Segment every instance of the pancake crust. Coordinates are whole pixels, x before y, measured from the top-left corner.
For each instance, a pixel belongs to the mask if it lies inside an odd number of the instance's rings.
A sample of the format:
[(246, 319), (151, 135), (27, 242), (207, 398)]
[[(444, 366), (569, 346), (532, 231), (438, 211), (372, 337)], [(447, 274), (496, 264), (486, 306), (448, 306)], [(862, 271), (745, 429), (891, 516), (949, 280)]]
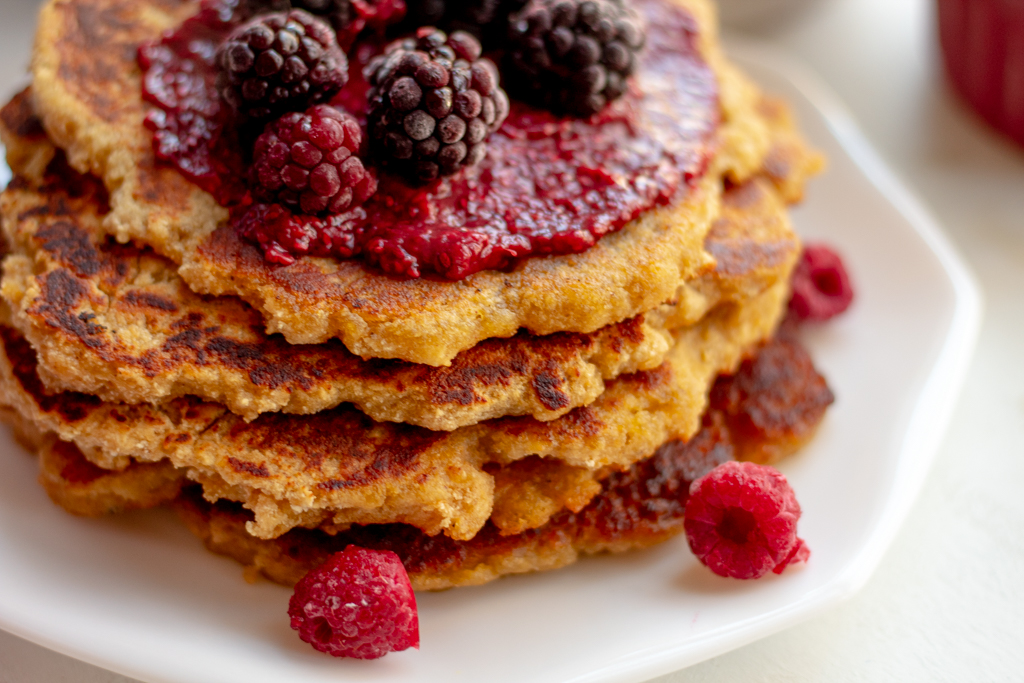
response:
[[(101, 184), (66, 167), (59, 154), (37, 185), (22, 176), (0, 195), (5, 236), (17, 252), (4, 262), (3, 296), (13, 310), (12, 323), (30, 340), (40, 357), (38, 372), (49, 389), (89, 392), (109, 402), (152, 403), (189, 394), (220, 403), (249, 420), (273, 410), (309, 414), (349, 401), (378, 421), (406, 422), (436, 430), (449, 430), (495, 417), (526, 414), (548, 421), (595, 400), (612, 377), (659, 366), (672, 345), (671, 329), (693, 323), (690, 318), (723, 302), (747, 299), (787, 278), (800, 248), (773, 182), (758, 178), (725, 191), (722, 212), (707, 235), (706, 249), (716, 257), (717, 267), (681, 289), (675, 301), (640, 316), (587, 334), (570, 333), (536, 336), (522, 331), (510, 339), (489, 339), (459, 354), (449, 367), (432, 367), (391, 360), (360, 360), (336, 340), (319, 345), (289, 345), (281, 336), (263, 334), (259, 313), (236, 298), (196, 296), (176, 274), (173, 263), (147, 249), (119, 245), (106, 238), (101, 222), (108, 202)], [(8, 127), (5, 136), (16, 154), (27, 142)]]
[(705, 234), (719, 210), (722, 175), (741, 181), (757, 171), (769, 150), (768, 122), (758, 111), (759, 92), (720, 57), (712, 11), (706, 0), (675, 0), (691, 10), (702, 28), (702, 52), (719, 77), (723, 122), (713, 167), (679, 206), (653, 210), (581, 255), (530, 258), (509, 273), (481, 272), (457, 283), (427, 279), (400, 281), (369, 272), (359, 262), (306, 258), (287, 268), (268, 265), (256, 247), (241, 242), (225, 224), (226, 211), (173, 170), (155, 164), (149, 133), (141, 123), (145, 114), (135, 53), (138, 44), (179, 23), (196, 5), (172, 0), (50, 0), (42, 10), (32, 64), (34, 104), (50, 137), (65, 151), (73, 168), (101, 176), (110, 193), (111, 210), (103, 226), (122, 241), (133, 238), (181, 265), (180, 274), (199, 293), (239, 295), (261, 312), (269, 332), (281, 332), (290, 343), (319, 343), (337, 336), (351, 352), (364, 357), (395, 358), (431, 365), (447, 365), (461, 351), (491, 337), (510, 337), (523, 327), (538, 335), (564, 331), (588, 333), (638, 315), (674, 297), (680, 285), (709, 269), (714, 261), (702, 248)]
[(404, 424), (376, 423), (348, 404), (307, 416), (266, 413), (248, 423), (220, 405), (185, 396), (162, 405), (106, 403), (91, 394), (47, 393), (36, 374), (36, 354), (22, 336), (10, 327), (1, 327), (6, 354), (0, 354), (0, 391), (11, 406), (41, 430), (77, 444), (98, 466), (115, 467), (132, 457), (146, 462), (168, 458), (204, 485), (207, 495), (243, 501), (256, 515), (251, 533), (271, 538), (294, 526), (318, 524), (330, 518), (335, 523), (405, 521), (433, 534), (442, 530), (456, 538), (471, 538), (491, 514), (494, 480), (483, 468), (489, 463), (506, 464), (535, 454), (594, 471), (610, 465), (629, 466), (671, 438), (686, 438), (697, 430), (711, 382), (718, 373), (732, 371), (747, 352), (773, 332), (788, 293), (787, 283), (780, 283), (752, 300), (716, 307), (697, 324), (677, 331), (675, 346), (659, 368), (621, 376), (608, 382), (605, 390), (592, 404), (545, 423), (526, 416), (491, 420), (449, 432), (434, 432)]
[[(780, 454), (808, 442), (832, 400), (831, 393), (798, 341), (781, 337), (769, 343), (734, 376), (719, 377), (700, 431), (686, 442), (674, 440), (661, 445), (653, 455), (619, 472), (605, 472), (582, 499), (567, 499), (540, 523), (513, 531), (497, 523), (497, 513), (473, 539), (459, 541), (443, 536), (430, 536), (405, 524), (383, 524), (337, 529), (295, 529), (274, 540), (256, 539), (246, 531), (252, 514), (223, 500), (211, 506), (195, 488), (176, 498), (175, 506), (188, 526), (212, 551), (232, 557), (245, 565), (250, 575), (260, 573), (283, 584), (292, 584), (332, 553), (352, 544), (398, 552), (417, 590), (431, 590), (483, 583), (505, 574), (552, 569), (574, 562), (580, 555), (601, 552), (619, 552), (660, 542), (682, 531), (683, 512), (690, 483), (719, 463), (753, 452)], [(156, 504), (155, 483), (139, 477), (137, 469), (153, 466), (134, 463), (123, 471), (98, 471), (71, 443), (53, 442), (40, 458), (58, 463), (47, 489), (57, 503), (66, 506), (69, 498), (97, 509), (114, 508), (126, 498)], [(550, 461), (528, 459), (497, 469), (496, 478), (505, 480), (527, 503), (519, 508), (528, 515), (532, 506), (551, 507), (552, 500), (531, 498), (530, 490), (572, 490), (572, 472), (552, 470)], [(744, 414), (777, 428), (750, 433), (737, 420)], [(746, 387), (744, 405), (716, 400), (738, 384)], [(88, 472), (96, 478), (84, 485), (75, 474)], [(737, 449), (737, 437), (748, 446)]]
[[(131, 458), (119, 469), (101, 468), (85, 457), (76, 445), (38, 431), (32, 423), (25, 421), (17, 411), (0, 405), (0, 420), (7, 422), (24, 448), (38, 455), (40, 470), (39, 481), (53, 502), (72, 514), (92, 517), (154, 507), (175, 500), (187, 480), (188, 470), (176, 468), (167, 460), (146, 463)], [(544, 524), (553, 515), (562, 510), (579, 511), (602, 489), (598, 480), (609, 472), (594, 472), (555, 461), (528, 458), (503, 467), (488, 468), (495, 479), (496, 487), (492, 521), (502, 534), (516, 533)], [(334, 530), (337, 525), (325, 524), (320, 528)]]

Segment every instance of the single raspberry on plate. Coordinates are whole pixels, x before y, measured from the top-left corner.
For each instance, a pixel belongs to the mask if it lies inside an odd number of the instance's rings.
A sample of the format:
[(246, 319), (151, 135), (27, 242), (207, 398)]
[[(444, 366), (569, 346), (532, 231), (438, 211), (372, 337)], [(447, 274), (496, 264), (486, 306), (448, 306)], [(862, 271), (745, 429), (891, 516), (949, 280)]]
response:
[(501, 125), (509, 111), (509, 100), (499, 86), (499, 76), (492, 62), (481, 57), (481, 44), (470, 34), (458, 30), (450, 35), (432, 27), (423, 27), (412, 37), (393, 42), (368, 64), (366, 73), (370, 83), (368, 125), (371, 146), (376, 157), (393, 170), (416, 181), (429, 182), (442, 175), (450, 175), (464, 167), (478, 164), (486, 156), (486, 138)]
[(233, 31), (217, 50), (216, 59), (219, 68), (217, 85), (222, 97), (232, 108), (253, 119), (263, 120), (286, 111), (300, 111), (315, 103), (325, 101), (343, 87), (349, 78), (347, 58), (338, 45), (333, 30), (325, 21), (301, 10), (259, 15)]
[(806, 245), (791, 278), (792, 294), (789, 304), (789, 309), (798, 319), (817, 321), (826, 320), (846, 310), (851, 304), (854, 294), (849, 277), (839, 256), (828, 247), (818, 244), (812, 245)]
[(726, 462), (692, 483), (685, 510), (684, 526), (691, 549), (701, 562), (718, 575), (742, 579), (758, 578), (781, 566), (806, 561), (809, 551), (803, 541), (796, 536), (796, 527), (801, 511), (794, 493), (783, 475), (773, 468), (748, 462)]
[(509, 35), (506, 62), (507, 86), (514, 94), (558, 113), (588, 116), (599, 111), (608, 103), (625, 93), (629, 76), (635, 71), (639, 52), (646, 41), (646, 31), (640, 15), (623, 0), (531, 0), (524, 8), (509, 18)]
[(315, 105), (303, 113), (292, 112), (267, 125), (255, 143), (251, 179), (256, 197), (264, 202), (277, 202), (307, 214), (340, 213), (363, 202), (376, 192), (376, 178), (365, 168), (357, 155), (362, 141), (360, 127), (354, 117), (330, 105)]
[(419, 630), (416, 600), (406, 571), (397, 555), (390, 551), (371, 550), (350, 545), (344, 551), (336, 553), (320, 566), (306, 574), (296, 585), (288, 609), (292, 628), (298, 631), (301, 639), (309, 643), (317, 650), (339, 657), (374, 659), (393, 651), (401, 651), (410, 647), (419, 648)]

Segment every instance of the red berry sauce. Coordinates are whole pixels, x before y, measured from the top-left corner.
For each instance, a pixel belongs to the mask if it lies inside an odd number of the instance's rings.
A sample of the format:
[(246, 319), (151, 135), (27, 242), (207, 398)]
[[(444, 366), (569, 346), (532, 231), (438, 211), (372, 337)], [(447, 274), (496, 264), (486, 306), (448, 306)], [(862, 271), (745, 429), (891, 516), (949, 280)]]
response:
[[(648, 18), (648, 39), (638, 77), (630, 92), (590, 120), (562, 118), (515, 101), (503, 127), (488, 139), (489, 155), (480, 165), (422, 187), (409, 186), (403, 179), (382, 175), (377, 193), (366, 204), (347, 214), (325, 218), (295, 215), (266, 207), (246, 218), (247, 196), (238, 196), (242, 154), (213, 88), (214, 68), (212, 57), (217, 42), (245, 13), (225, 0), (204, 0), (202, 12), (159, 41), (140, 49), (146, 99), (158, 107), (149, 118), (158, 157), (176, 165), (185, 175), (235, 210), (237, 227), (244, 236), (259, 243), (271, 261), (287, 265), (300, 255), (356, 257), (397, 277), (418, 277), (428, 272), (458, 280), (480, 270), (508, 268), (527, 255), (580, 253), (651, 208), (677, 201), (705, 170), (719, 118), (717, 81), (697, 50), (697, 26), (689, 13), (662, 0), (638, 0), (637, 6)], [(333, 101), (365, 122), (366, 86), (360, 70), (380, 46), (363, 42), (350, 53), (350, 82)], [(268, 213), (277, 217), (272, 223), (263, 222)]]
[(232, 28), (248, 18), (249, 12), (243, 0), (203, 0), (198, 13), (184, 22), (178, 29), (166, 33), (160, 40), (139, 46), (138, 58), (143, 74), (142, 97), (156, 107), (147, 114), (145, 124), (153, 133), (153, 144), (156, 157), (177, 167), (182, 174), (225, 205), (239, 204), (246, 199), (245, 168), (236, 137), (227, 123), (231, 112), (221, 100), (215, 85), (216, 69), (214, 60), (217, 46)]

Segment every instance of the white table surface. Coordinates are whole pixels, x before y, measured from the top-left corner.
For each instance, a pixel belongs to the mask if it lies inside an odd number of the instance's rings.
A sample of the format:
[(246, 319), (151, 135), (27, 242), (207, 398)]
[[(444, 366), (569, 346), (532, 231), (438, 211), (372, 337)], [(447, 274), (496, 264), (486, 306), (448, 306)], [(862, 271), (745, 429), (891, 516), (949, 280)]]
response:
[[(988, 130), (953, 97), (943, 82), (935, 38), (934, 9), (930, 0), (826, 0), (780, 26), (764, 27), (757, 35), (797, 55), (823, 77), (849, 106), (869, 138), (904, 181), (926, 202), (973, 268), (984, 290), (986, 312), (978, 349), (940, 453), (914, 509), (874, 577), (855, 598), (831, 612), (789, 630), (656, 681), (660, 683), (692, 683), (709, 681), (1024, 681), (1024, 369), (1024, 153)], [(133, 683), (128, 679), (55, 653), (0, 631), (0, 683)], [(7, 96), (22, 86), (38, 0), (0, 0), (0, 95)]]

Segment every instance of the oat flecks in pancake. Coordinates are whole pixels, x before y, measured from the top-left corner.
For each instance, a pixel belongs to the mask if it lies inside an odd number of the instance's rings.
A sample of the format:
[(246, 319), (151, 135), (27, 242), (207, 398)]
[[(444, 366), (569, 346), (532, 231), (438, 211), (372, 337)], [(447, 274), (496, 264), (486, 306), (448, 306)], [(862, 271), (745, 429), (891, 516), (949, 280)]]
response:
[[(602, 472), (582, 485), (584, 478), (572, 468), (536, 458), (525, 459), (495, 471), (498, 487), (525, 501), (515, 509), (501, 510), (500, 494), (491, 521), (471, 539), (458, 541), (445, 536), (431, 536), (404, 524), (383, 524), (324, 530), (293, 530), (274, 540), (260, 540), (247, 533), (252, 515), (225, 501), (211, 507), (194, 491), (183, 494), (175, 504), (188, 526), (213, 551), (235, 558), (251, 571), (288, 585), (331, 554), (351, 543), (398, 552), (418, 589), (437, 589), (483, 583), (502, 575), (557, 568), (575, 561), (579, 555), (605, 551), (618, 552), (653, 544), (681, 532), (688, 484), (719, 463), (743, 455), (745, 449), (732, 447), (738, 438), (761, 452), (778, 452), (777, 446), (796, 447), (810, 439), (823, 415), (823, 409), (807, 410), (807, 406), (820, 404), (822, 381), (802, 347), (791, 339), (779, 339), (766, 344), (750, 363), (745, 363), (735, 377), (720, 377), (715, 386), (744, 385), (744, 406), (726, 405), (732, 414), (726, 416), (713, 404), (704, 416), (701, 430), (686, 442), (674, 440), (661, 445), (652, 455), (620, 472)], [(98, 510), (105, 505), (116, 507), (125, 496), (133, 500), (154, 500), (150, 488), (161, 484), (138, 477), (135, 463), (120, 472), (98, 472), (72, 444), (61, 445), (61, 467), (48, 486), (56, 502), (64, 504), (70, 491)], [(735, 419), (745, 413), (758, 414), (761, 420), (779, 428), (748, 433)], [(527, 515), (539, 513), (534, 526), (501, 525), (500, 513)], [(107, 484), (92, 489), (73, 480), (80, 471), (107, 479)], [(768, 355), (767, 365), (783, 371), (765, 373), (751, 368)]]
[(719, 76), (723, 118), (718, 155), (709, 172), (681, 206), (654, 210), (581, 255), (529, 259), (510, 273), (482, 272), (456, 283), (431, 280), (399, 281), (369, 272), (357, 262), (306, 258), (287, 268), (269, 266), (255, 247), (241, 242), (222, 224), (227, 214), (206, 195), (175, 172), (155, 165), (148, 132), (141, 123), (145, 114), (134, 47), (180, 21), (196, 4), (157, 0), (50, 0), (42, 10), (33, 59), (33, 100), (48, 133), (66, 151), (74, 168), (99, 174), (110, 192), (112, 211), (103, 224), (122, 240), (132, 239), (150, 245), (182, 266), (180, 273), (193, 289), (206, 293), (239, 295), (262, 313), (269, 331), (282, 333), (291, 343), (319, 343), (336, 336), (355, 354), (366, 357), (397, 358), (430, 365), (446, 365), (461, 351), (489, 337), (509, 337), (523, 327), (539, 334), (568, 331), (588, 333), (642, 313), (673, 297), (678, 287), (710, 267), (712, 260), (702, 249), (704, 236), (718, 211), (722, 174), (742, 180), (758, 170), (769, 146), (767, 122), (757, 111), (758, 91), (721, 58), (712, 13), (706, 0), (676, 0), (691, 10), (702, 26), (701, 51)]
[(555, 458), (567, 464), (596, 471), (609, 465), (626, 466), (646, 456), (667, 439), (684, 438), (696, 431), (712, 378), (735, 368), (746, 352), (773, 332), (788, 290), (782, 282), (753, 300), (717, 307), (697, 324), (678, 331), (676, 345), (659, 368), (617, 377), (593, 403), (546, 423), (527, 417), (506, 417), (444, 433), (395, 423), (376, 423), (348, 405), (306, 416), (267, 413), (248, 423), (219, 405), (185, 397), (160, 406), (105, 403), (89, 394), (47, 394), (36, 373), (36, 356), (30, 345), (13, 328), (1, 327), (6, 354), (0, 358), (0, 390), (8, 403), (33, 424), (79, 446), (96, 464), (112, 466), (129, 458), (152, 461), (168, 458), (204, 485), (207, 495), (242, 501), (255, 513), (252, 533), (272, 538), (294, 526), (332, 523), (403, 521), (433, 533), (443, 531), (454, 538), (470, 538), (491, 515), (494, 481), (483, 469), (487, 463), (505, 464), (534, 455)]
[(59, 155), (37, 188), (23, 178), (0, 196), (5, 233), (18, 253), (6, 261), (3, 294), (13, 309), (13, 324), (28, 337), (40, 355), (40, 375), (50, 389), (81, 391), (122, 403), (155, 402), (187, 394), (219, 402), (249, 420), (266, 411), (310, 413), (350, 401), (376, 420), (405, 422), (444, 431), (499, 416), (527, 414), (547, 421), (594, 400), (609, 378), (658, 366), (671, 346), (670, 329), (689, 324), (704, 311), (724, 301), (749, 299), (788, 277), (799, 245), (771, 183), (759, 178), (725, 192), (722, 213), (711, 228), (706, 248), (717, 257), (717, 268), (682, 287), (674, 303), (590, 334), (560, 333), (539, 337), (522, 332), (510, 339), (490, 339), (458, 355), (451, 366), (439, 368), (385, 360), (361, 361), (336, 341), (320, 345), (290, 345), (280, 337), (263, 334), (258, 313), (233, 297), (199, 297), (176, 276), (172, 263), (148, 250), (111, 243), (100, 226), (107, 200), (100, 184), (61, 165)]

